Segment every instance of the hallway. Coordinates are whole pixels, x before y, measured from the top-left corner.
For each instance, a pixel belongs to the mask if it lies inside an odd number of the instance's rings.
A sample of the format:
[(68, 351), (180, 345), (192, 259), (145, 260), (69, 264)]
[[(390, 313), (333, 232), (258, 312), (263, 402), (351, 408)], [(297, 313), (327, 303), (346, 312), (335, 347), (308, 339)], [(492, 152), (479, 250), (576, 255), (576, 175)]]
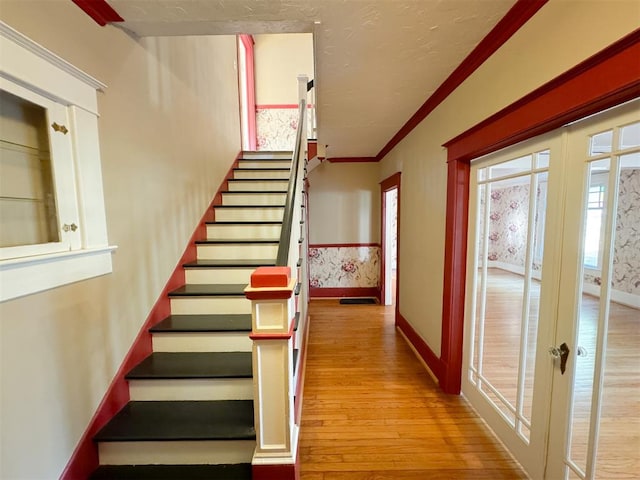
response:
[(315, 300), (310, 303), (310, 324), (300, 442), (301, 480), (482, 479), (514, 479), (527, 478), (518, 466), (491, 435), (462, 398), (443, 394), (394, 327), (393, 307), (361, 305), (340, 305), (337, 300)]

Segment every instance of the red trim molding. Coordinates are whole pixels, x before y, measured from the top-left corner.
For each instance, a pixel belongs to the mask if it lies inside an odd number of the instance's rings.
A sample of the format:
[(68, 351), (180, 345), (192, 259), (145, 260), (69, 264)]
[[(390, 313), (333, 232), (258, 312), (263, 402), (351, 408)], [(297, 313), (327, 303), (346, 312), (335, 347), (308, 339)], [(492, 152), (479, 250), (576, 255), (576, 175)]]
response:
[[(88, 477), (98, 466), (98, 453), (96, 444), (92, 440), (94, 435), (130, 400), (128, 383), (125, 379), (125, 374), (152, 352), (152, 344), (151, 335), (147, 330), (170, 315), (170, 301), (168, 296), (169, 292), (185, 284), (185, 275), (182, 264), (195, 260), (196, 256), (195, 240), (206, 237), (206, 222), (213, 220), (213, 206), (226, 188), (226, 180), (224, 180), (214, 198), (213, 202), (208, 207), (188, 242), (187, 246), (134, 341), (122, 364), (116, 373), (93, 417), (75, 449), (59, 480), (75, 480)], [(233, 178), (233, 171), (241, 157), (240, 151), (227, 174), (225, 179)]]
[(295, 464), (271, 465), (252, 465), (252, 480), (300, 480), (299, 465), (299, 457), (298, 457)]
[(291, 319), (289, 327), (289, 331), (286, 333), (253, 333), (249, 334), (249, 338), (253, 340), (288, 340), (292, 338), (294, 334), (295, 323), (295, 319)]
[(380, 292), (378, 287), (355, 287), (333, 288), (310, 287), (309, 292), (309, 296), (312, 298), (330, 298), (353, 297), (374, 297), (379, 299)]
[(611, 106), (637, 97), (640, 93), (640, 28), (583, 62), (451, 140), (444, 145), (448, 150), (448, 159), (469, 160), (558, 128), (572, 121), (588, 116)]
[(413, 328), (405, 318), (398, 312), (396, 316), (396, 327), (404, 334), (416, 351), (419, 356), (438, 379), (441, 379), (443, 370), (440, 358), (439, 359), (418, 333)]
[(294, 290), (289, 288), (285, 289), (273, 288), (261, 290), (245, 290), (245, 295), (247, 299), (252, 300), (264, 300), (279, 299), (279, 300), (291, 298)]
[[(299, 105), (297, 104), (259, 104), (261, 105), (256, 105), (256, 110), (282, 109), (298, 109)], [(310, 109), (314, 108), (314, 104), (307, 104), (307, 108)]]
[(469, 184), (469, 161), (479, 155), (485, 154), (555, 129), (571, 122), (640, 96), (640, 28), (484, 121), (445, 144), (448, 150), (448, 171), (445, 256), (441, 355), (442, 373), (439, 377), (443, 390), (448, 393), (456, 394), (460, 392), (463, 336)]
[(331, 163), (363, 163), (378, 162), (377, 157), (330, 157), (326, 159)]
[(291, 278), (291, 268), (287, 266), (278, 266), (270, 267), (262, 266), (264, 267), (259, 267), (251, 274), (250, 283), (252, 288), (279, 287), (287, 287)]
[(101, 26), (104, 26), (108, 23), (125, 21), (105, 0), (71, 0), (97, 23)]
[(308, 154), (307, 153), (309, 161), (310, 160), (314, 159), (317, 155), (318, 148), (317, 141), (318, 140), (308, 140), (307, 142)]
[(376, 157), (376, 161), (380, 161), (458, 87), (481, 65), (494, 53), (540, 9), (546, 4), (548, 0), (518, 0), (510, 10), (440, 86), (380, 151)]
[[(441, 387), (446, 393), (459, 394), (461, 386), (462, 358), (465, 294), (468, 208), (469, 204), (469, 178), (470, 166), (469, 162), (457, 161), (449, 161), (448, 166), (447, 206), (445, 240), (444, 279), (443, 289), (441, 355), (442, 371), (446, 374), (438, 377)], [(455, 275), (447, 275), (448, 272), (455, 272)]]

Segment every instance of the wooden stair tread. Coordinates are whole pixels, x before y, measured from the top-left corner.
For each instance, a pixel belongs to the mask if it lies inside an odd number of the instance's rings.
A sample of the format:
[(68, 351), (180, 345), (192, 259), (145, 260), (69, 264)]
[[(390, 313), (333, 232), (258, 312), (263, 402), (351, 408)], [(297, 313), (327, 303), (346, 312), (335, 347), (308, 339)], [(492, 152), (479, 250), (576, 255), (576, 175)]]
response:
[(212, 480), (218, 479), (231, 480), (251, 480), (252, 464), (247, 463), (243, 464), (215, 465), (102, 465), (90, 476), (88, 480)]
[(94, 436), (94, 441), (103, 442), (147, 441), (187, 441), (210, 440), (250, 440), (255, 439), (253, 400), (225, 400), (223, 401), (130, 401)]
[(149, 329), (150, 333), (205, 332), (251, 331), (252, 327), (252, 319), (251, 314), (201, 314), (199, 315), (171, 315)]
[(125, 379), (167, 379), (222, 378), (252, 378), (252, 352), (154, 352), (137, 365), (126, 375)]
[(186, 284), (168, 293), (170, 298), (197, 296), (245, 296), (244, 291), (247, 285), (245, 284)]
[(223, 260), (213, 259), (201, 259), (183, 264), (184, 269), (185, 268), (256, 268), (262, 266), (275, 266), (275, 259), (268, 260), (266, 259), (255, 259), (251, 260), (243, 259)]

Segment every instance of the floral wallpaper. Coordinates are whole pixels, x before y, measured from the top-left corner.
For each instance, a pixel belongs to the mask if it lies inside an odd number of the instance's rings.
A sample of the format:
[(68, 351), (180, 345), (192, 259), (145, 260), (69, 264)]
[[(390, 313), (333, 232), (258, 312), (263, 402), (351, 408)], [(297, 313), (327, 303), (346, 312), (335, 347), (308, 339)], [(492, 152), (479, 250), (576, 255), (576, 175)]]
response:
[(618, 207), (616, 221), (616, 232), (614, 245), (613, 276), (612, 281), (614, 289), (640, 296), (640, 169), (621, 169), (619, 181), (619, 188)]
[[(298, 119), (298, 108), (262, 108), (258, 107), (256, 111), (257, 151), (276, 151), (291, 150), (294, 148)], [(311, 125), (311, 118), (314, 112), (314, 109), (308, 109), (307, 125)], [(309, 137), (313, 136), (310, 130), (308, 130)]]
[[(612, 285), (614, 289), (631, 294), (640, 295), (640, 208), (640, 169), (623, 169), (620, 173), (618, 207), (616, 222), (616, 232), (614, 244), (614, 259)], [(507, 263), (520, 267), (524, 266), (525, 251), (524, 246), (526, 240), (529, 191), (529, 185), (516, 185), (491, 191), (488, 260)], [(601, 277), (597, 272), (589, 271), (584, 273), (584, 281), (594, 285), (601, 285)], [(534, 262), (533, 269), (539, 269), (539, 265)], [(537, 214), (535, 223), (541, 220)], [(484, 198), (481, 198), (481, 205), (484, 205)]]
[(490, 196), (489, 228), (488, 237), (489, 242), (488, 251), (488, 260), (506, 263), (520, 267), (524, 267), (526, 251), (529, 199), (529, 184), (521, 184), (492, 190)]
[(294, 145), (298, 120), (297, 117), (297, 109), (291, 108), (258, 108), (256, 113), (257, 149), (264, 151), (275, 151), (292, 150)]
[(341, 288), (364, 287), (377, 287), (379, 283), (380, 263), (380, 246), (372, 246), (319, 247), (309, 248), (309, 263), (310, 287), (315, 288)]

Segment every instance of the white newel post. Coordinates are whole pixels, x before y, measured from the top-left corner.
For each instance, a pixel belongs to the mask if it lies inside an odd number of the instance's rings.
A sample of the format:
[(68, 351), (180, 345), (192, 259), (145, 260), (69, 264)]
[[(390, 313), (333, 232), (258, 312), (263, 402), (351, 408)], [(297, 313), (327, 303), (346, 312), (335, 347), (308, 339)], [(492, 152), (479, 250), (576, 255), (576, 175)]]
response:
[(257, 445), (253, 460), (253, 465), (295, 465), (297, 445), (298, 429), (294, 421), (293, 343), (293, 332), (295, 312), (294, 293), (296, 280), (291, 278), (291, 269), (287, 267), (260, 267), (251, 275), (251, 283), (245, 290), (246, 297), (252, 301), (252, 332), (250, 336), (253, 341), (254, 410)]

